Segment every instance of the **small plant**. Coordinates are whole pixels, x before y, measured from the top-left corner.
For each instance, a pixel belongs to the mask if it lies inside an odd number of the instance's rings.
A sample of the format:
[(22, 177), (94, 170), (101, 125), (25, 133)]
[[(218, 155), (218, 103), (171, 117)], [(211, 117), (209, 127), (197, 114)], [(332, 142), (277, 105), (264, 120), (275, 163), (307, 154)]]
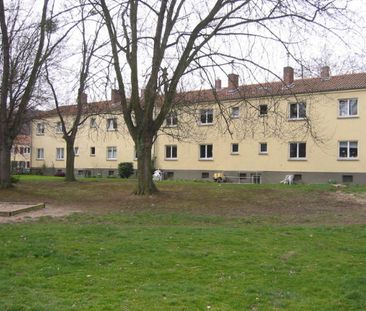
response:
[(123, 162), (118, 165), (118, 172), (120, 177), (123, 178), (129, 178), (134, 172), (133, 163), (129, 162)]
[(11, 178), (11, 183), (14, 184), (18, 183), (20, 179), (18, 178), (20, 177), (16, 176), (12, 175)]
[(59, 177), (65, 177), (65, 173), (63, 171), (59, 170), (54, 174), (54, 176)]

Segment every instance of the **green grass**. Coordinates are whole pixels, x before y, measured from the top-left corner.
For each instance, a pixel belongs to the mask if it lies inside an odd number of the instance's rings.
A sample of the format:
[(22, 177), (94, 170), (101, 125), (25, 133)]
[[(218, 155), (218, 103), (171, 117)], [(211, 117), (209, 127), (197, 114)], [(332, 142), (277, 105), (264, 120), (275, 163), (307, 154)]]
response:
[(44, 177), (33, 179), (27, 176), (13, 189), (0, 192), (2, 199), (30, 199), (70, 205), (76, 204), (84, 212), (61, 218), (44, 217), (36, 221), (0, 225), (0, 310), (247, 310), (366, 310), (366, 228), (360, 205), (349, 202), (345, 205), (337, 199), (335, 189), (329, 185), (297, 186), (291, 187), (280, 185), (218, 185), (210, 183), (178, 182), (165, 182), (158, 185), (163, 192), (155, 197), (138, 198), (130, 194), (135, 184), (130, 181), (100, 179), (96, 182), (87, 180), (69, 184)]

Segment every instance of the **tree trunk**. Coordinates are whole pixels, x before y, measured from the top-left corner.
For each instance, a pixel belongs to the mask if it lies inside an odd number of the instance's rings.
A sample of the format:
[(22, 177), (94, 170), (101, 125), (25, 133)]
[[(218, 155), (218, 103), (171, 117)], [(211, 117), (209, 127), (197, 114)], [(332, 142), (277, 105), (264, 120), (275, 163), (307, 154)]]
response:
[(134, 194), (141, 195), (157, 193), (158, 190), (152, 179), (152, 154), (151, 156), (152, 148), (152, 138), (148, 137), (141, 138), (138, 144), (136, 144), (138, 159), (138, 170), (137, 174), (138, 182), (137, 188)]
[(75, 175), (74, 172), (74, 162), (75, 158), (74, 151), (74, 141), (66, 141), (66, 172), (65, 181), (70, 181), (68, 182), (76, 181)]
[(0, 188), (7, 188), (11, 187), (11, 161), (10, 148), (3, 142), (1, 142), (0, 149)]

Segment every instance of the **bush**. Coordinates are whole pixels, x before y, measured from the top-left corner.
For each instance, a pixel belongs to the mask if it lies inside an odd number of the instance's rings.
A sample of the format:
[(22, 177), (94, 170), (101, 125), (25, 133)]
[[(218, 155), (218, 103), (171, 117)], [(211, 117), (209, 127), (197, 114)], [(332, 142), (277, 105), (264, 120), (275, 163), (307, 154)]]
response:
[(54, 175), (54, 176), (59, 177), (65, 177), (65, 173), (62, 171), (58, 170)]
[(19, 177), (17, 176), (11, 176), (11, 184), (15, 184), (19, 182)]
[(123, 162), (118, 165), (118, 172), (120, 177), (123, 178), (129, 178), (134, 172), (133, 163), (129, 162)]

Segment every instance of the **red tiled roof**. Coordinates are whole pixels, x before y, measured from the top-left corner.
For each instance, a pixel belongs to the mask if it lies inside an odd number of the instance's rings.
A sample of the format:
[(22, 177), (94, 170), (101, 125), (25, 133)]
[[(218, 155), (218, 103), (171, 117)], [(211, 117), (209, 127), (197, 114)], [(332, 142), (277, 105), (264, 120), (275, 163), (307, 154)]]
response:
[(30, 145), (31, 143), (31, 136), (29, 135), (19, 135), (15, 138), (14, 142), (14, 146), (15, 144), (20, 145)]
[[(239, 100), (275, 96), (283, 96), (337, 91), (361, 89), (366, 89), (366, 72), (364, 73), (357, 73), (333, 76), (328, 79), (324, 80), (320, 78), (309, 78), (296, 80), (290, 85), (285, 85), (283, 81), (269, 82), (247, 85), (241, 85), (238, 89), (232, 90), (225, 88), (216, 91), (211, 89), (182, 92), (176, 95), (176, 102), (211, 102), (217, 100)], [(110, 100), (90, 103), (89, 102), (85, 113), (96, 114), (101, 112), (106, 113), (118, 110), (120, 108), (118, 103), (113, 103)], [(77, 105), (60, 106), (60, 108), (63, 114), (75, 114)], [(44, 117), (55, 116), (57, 115), (56, 109), (40, 112), (36, 117), (40, 118)]]
[(195, 102), (213, 101), (217, 99), (222, 100), (247, 99), (274, 96), (294, 95), (303, 94), (337, 91), (359, 89), (366, 89), (366, 73), (357, 73), (353, 74), (334, 76), (326, 80), (322, 80), (321, 78), (312, 78), (295, 80), (291, 85), (287, 86), (282, 81), (248, 85), (241, 85), (238, 89), (232, 90), (226, 88), (216, 91), (216, 96), (213, 90), (192, 91), (178, 94), (178, 98), (189, 100)]

